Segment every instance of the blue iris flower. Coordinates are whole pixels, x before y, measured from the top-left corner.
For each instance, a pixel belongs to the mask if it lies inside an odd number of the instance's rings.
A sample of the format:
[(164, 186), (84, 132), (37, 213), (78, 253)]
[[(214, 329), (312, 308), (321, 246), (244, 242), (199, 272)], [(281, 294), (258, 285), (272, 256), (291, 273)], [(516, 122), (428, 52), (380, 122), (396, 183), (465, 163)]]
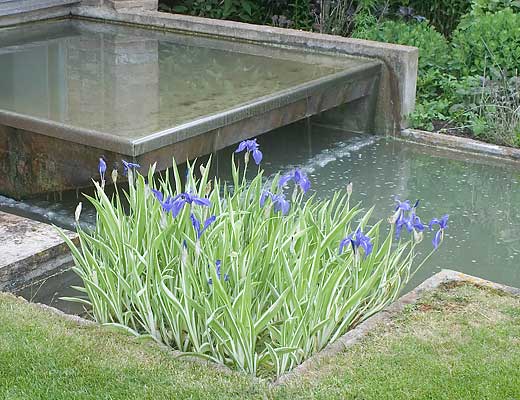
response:
[(281, 187), (285, 185), (288, 181), (293, 180), (302, 190), (304, 194), (311, 188), (311, 183), (307, 176), (298, 168), (294, 170), (294, 171), (282, 176), (278, 182), (278, 186)]
[(430, 221), (429, 225), (429, 229), (432, 230), (434, 225), (438, 225), (439, 229), (436, 233), (432, 241), (432, 243), (435, 249), (437, 249), (443, 239), (445, 229), (447, 229), (449, 216), (450, 215), (446, 214), (440, 219), (435, 218)]
[(122, 160), (122, 161), (124, 168), (124, 175), (127, 175), (129, 169), (137, 169), (141, 167), (140, 164), (128, 162), (124, 160)]
[(262, 152), (259, 149), (259, 144), (257, 143), (257, 139), (253, 139), (251, 140), (247, 140), (240, 142), (240, 143), (235, 152), (235, 153), (239, 153), (245, 150), (249, 153), (252, 153), (253, 158), (256, 164), (259, 165), (262, 160), (263, 156)]
[(413, 210), (407, 218), (403, 213), (398, 218), (396, 222), (396, 238), (399, 239), (401, 232), (404, 226), (410, 234), (413, 230), (420, 232), (424, 231), (425, 227), (418, 216), (417, 216)]
[[(415, 209), (418, 207), (420, 200), (416, 200), (416, 201), (412, 207), (410, 200), (401, 201), (396, 197), (395, 199), (397, 204), (395, 208), (395, 212), (393, 216), (390, 221), (396, 224), (396, 238), (399, 239), (401, 232), (404, 226), (410, 232), (414, 231), (418, 232), (422, 232), (424, 230), (424, 226), (421, 221), (419, 217), (415, 213)], [(410, 210), (409, 216), (404, 215)]]
[[(411, 200), (406, 200), (402, 202), (396, 197), (396, 201), (397, 205), (395, 209), (395, 211), (401, 211), (403, 212), (411, 210), (412, 208), (410, 201)], [(418, 204), (417, 202), (416, 204)]]
[(290, 203), (285, 198), (284, 194), (274, 194), (268, 191), (264, 190), (262, 193), (260, 200), (260, 206), (263, 207), (267, 198), (270, 198), (274, 206), (274, 212), (282, 212), (282, 215), (286, 215), (290, 209)]
[(344, 248), (346, 248), (350, 245), (355, 253), (360, 246), (364, 251), (365, 257), (372, 253), (373, 248), (373, 244), (371, 243), (371, 239), (362, 232), (361, 228), (358, 228), (357, 230), (349, 235), (344, 239), (340, 243), (339, 250), (339, 254), (343, 253)]
[(102, 181), (103, 180), (105, 179), (105, 175), (107, 168), (107, 166), (105, 161), (102, 156), (99, 159), (98, 170)]
[(198, 238), (199, 240), (202, 235), (212, 223), (216, 220), (216, 216), (212, 216), (205, 220), (203, 224), (197, 219), (193, 213), (191, 213), (190, 216), (192, 223), (192, 224), (196, 231), (197, 235), (197, 240)]
[[(217, 260), (215, 265), (217, 278), (220, 280), (221, 278), (221, 260)], [(229, 281), (229, 276), (226, 272), (224, 275), (224, 281), (227, 282)], [(208, 284), (211, 285), (213, 284), (212, 278), (209, 278), (208, 280)]]
[(155, 189), (151, 189), (157, 199), (160, 203), (162, 207), (165, 212), (171, 212), (175, 218), (182, 210), (185, 204), (193, 204), (210, 207), (211, 204), (209, 200), (205, 198), (201, 198), (193, 194), (189, 193), (182, 193), (173, 197), (171, 196), (164, 197), (163, 193)]

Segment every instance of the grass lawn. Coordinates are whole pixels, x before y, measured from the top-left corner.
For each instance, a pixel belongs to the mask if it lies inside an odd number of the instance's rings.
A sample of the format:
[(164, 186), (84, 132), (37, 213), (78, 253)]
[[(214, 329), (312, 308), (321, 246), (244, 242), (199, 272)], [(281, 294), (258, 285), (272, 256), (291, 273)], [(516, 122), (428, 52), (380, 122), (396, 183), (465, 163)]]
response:
[(410, 307), (387, 326), (382, 326), (349, 350), (324, 362), (319, 369), (282, 388), (272, 389), (266, 383), (255, 382), (242, 375), (224, 372), (196, 363), (173, 359), (169, 353), (157, 347), (96, 326), (81, 326), (7, 295), (0, 295), (0, 399), (214, 399), (297, 399), (301, 398), (342, 399), (520, 399), (520, 299), (485, 289), (463, 285), (440, 289), (428, 295), (418, 304)]

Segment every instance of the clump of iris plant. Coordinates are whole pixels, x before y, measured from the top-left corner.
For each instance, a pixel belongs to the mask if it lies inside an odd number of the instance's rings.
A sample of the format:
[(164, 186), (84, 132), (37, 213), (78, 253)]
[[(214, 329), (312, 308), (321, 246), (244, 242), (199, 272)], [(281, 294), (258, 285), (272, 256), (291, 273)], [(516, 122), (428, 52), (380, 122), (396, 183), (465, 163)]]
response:
[[(395, 300), (414, 272), (442, 243), (449, 216), (431, 220), (425, 227), (418, 215), (419, 202), (397, 200), (389, 230), (382, 228), (383, 221), (374, 221), (370, 211), (364, 211), (359, 204), (352, 206), (353, 185), (346, 180), (344, 189), (323, 200), (310, 195), (311, 181), (299, 167), (288, 173), (265, 178), (260, 167), (253, 178), (245, 179), (249, 153), (258, 165), (264, 157), (255, 138), (239, 144), (236, 152), (246, 151), (245, 166), (241, 169), (232, 158), (232, 182), (209, 178), (211, 160), (202, 168), (190, 163), (182, 177), (176, 165), (162, 178), (154, 176), (154, 166), (150, 167), (146, 177), (140, 173), (138, 164), (123, 161), (124, 172), (128, 177), (128, 191), (118, 187), (113, 196), (107, 196), (103, 184), (107, 164), (101, 157), (98, 167), (101, 183), (96, 182), (96, 196), (90, 199), (98, 214), (96, 228), (86, 231), (76, 224), (80, 239), (78, 248), (65, 233), (62, 238), (69, 244), (76, 265), (75, 270), (83, 282), (82, 297), (71, 299), (88, 305), (96, 321), (149, 337), (178, 351), (230, 366), (251, 375), (281, 375), (340, 337), (355, 324), (381, 310)], [(435, 230), (432, 253), (424, 257), (414, 250), (423, 235)], [(290, 198), (283, 192), (294, 183), (294, 189)], [(79, 206), (75, 217), (79, 221), (81, 210)]]

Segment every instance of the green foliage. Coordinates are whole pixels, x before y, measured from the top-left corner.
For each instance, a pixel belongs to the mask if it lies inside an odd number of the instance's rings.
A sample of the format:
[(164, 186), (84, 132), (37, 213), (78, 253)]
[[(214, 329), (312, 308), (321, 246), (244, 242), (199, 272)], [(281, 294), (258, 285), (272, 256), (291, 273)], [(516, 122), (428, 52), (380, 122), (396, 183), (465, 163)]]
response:
[(481, 15), (487, 13), (494, 13), (498, 11), (502, 10), (506, 8), (510, 8), (516, 12), (520, 12), (520, 0), (472, 0), (471, 13), (475, 15)]
[[(292, 368), (339, 337), (354, 324), (380, 310), (395, 299), (411, 275), (416, 237), (394, 243), (394, 227), (380, 237), (380, 222), (368, 228), (369, 212), (363, 214), (358, 206), (350, 207), (350, 193), (337, 193), (328, 200), (304, 199), (303, 194), (294, 190), (290, 210), (285, 216), (277, 212), (270, 200), (262, 207), (260, 199), (265, 187), (261, 170), (249, 183), (232, 162), (233, 187), (208, 179), (209, 165), (205, 167), (199, 180), (189, 175), (184, 190), (177, 168), (173, 168), (174, 183), (167, 177), (156, 184), (151, 167), (147, 178), (129, 175), (129, 191), (125, 194), (118, 189), (114, 198), (110, 200), (98, 183), (96, 198), (89, 198), (98, 213), (95, 231), (88, 232), (78, 228), (80, 243), (79, 249), (64, 236), (72, 250), (76, 265), (74, 269), (83, 280), (86, 299), (75, 299), (89, 305), (97, 322), (119, 327), (137, 335), (144, 335), (186, 353), (232, 366), (250, 374), (280, 374)], [(156, 185), (166, 195), (176, 195), (188, 190), (202, 197), (206, 194), (211, 207), (188, 205), (175, 217), (165, 212), (152, 192)], [(339, 242), (358, 227), (362, 228), (373, 241), (373, 251), (366, 255), (362, 250), (338, 253)], [(199, 239), (191, 221), (192, 214), (202, 221), (215, 214), (216, 220)], [(276, 176), (266, 187), (273, 193), (280, 193)], [(123, 206), (123, 197), (128, 201), (128, 207)], [(216, 268), (216, 260), (221, 260), (220, 268)]]
[(452, 44), (453, 48), (450, 68), (459, 76), (480, 75), (495, 68), (513, 71), (520, 68), (520, 14), (514, 12), (509, 8), (496, 13), (476, 16), (470, 15), (464, 17), (453, 36)]
[(514, 147), (520, 147), (519, 135), (520, 129), (520, 77), (516, 76), (510, 77), (503, 75), (497, 79), (487, 80), (481, 80), (478, 85), (473, 86), (468, 94), (473, 98), (473, 103), (471, 107), (464, 107), (472, 111), (471, 126), (474, 133), (479, 138), (499, 144)]
[(190, 14), (191, 15), (217, 19), (227, 19), (248, 22), (263, 23), (265, 18), (265, 8), (257, 2), (252, 0), (183, 0), (181, 1), (167, 0), (160, 3), (159, 10), (163, 11)]
[(395, 7), (401, 5), (411, 7), (415, 10), (416, 14), (423, 16), (440, 32), (447, 36), (455, 29), (463, 15), (467, 13), (470, 9), (471, 4), (470, 0), (434, 0), (430, 1), (420, 0), (393, 0), (392, 3)]
[(353, 36), (359, 38), (391, 43), (414, 46), (420, 48), (419, 57), (418, 97), (430, 100), (438, 97), (442, 90), (442, 82), (447, 69), (449, 58), (449, 46), (446, 39), (432, 27), (426, 23), (397, 21), (390, 20), (363, 30), (354, 32)]

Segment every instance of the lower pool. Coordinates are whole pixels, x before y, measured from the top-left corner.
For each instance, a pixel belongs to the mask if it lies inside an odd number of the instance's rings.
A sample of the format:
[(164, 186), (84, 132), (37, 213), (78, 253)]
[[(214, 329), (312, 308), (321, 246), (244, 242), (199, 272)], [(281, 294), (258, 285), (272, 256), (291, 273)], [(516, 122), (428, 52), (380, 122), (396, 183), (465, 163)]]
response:
[[(450, 214), (450, 223), (443, 246), (414, 277), (410, 285), (414, 286), (441, 269), (447, 268), (514, 286), (520, 286), (520, 166), (513, 163), (376, 136), (354, 134), (327, 127), (298, 123), (261, 136), (258, 140), (264, 153), (263, 167), (268, 175), (300, 166), (311, 178), (314, 192), (321, 197), (329, 196), (336, 190), (344, 188), (352, 180), (354, 187), (353, 200), (361, 201), (365, 209), (376, 205), (374, 219), (386, 218), (392, 214), (396, 195), (401, 199), (420, 200), (420, 215), (425, 219)], [(18, 203), (5, 198), (0, 199), (0, 208), (7, 210), (19, 209), (26, 214), (66, 226), (71, 224), (77, 202), (82, 200), (74, 193), (67, 193)], [(70, 284), (80, 284), (70, 271), (25, 288), (21, 293), (24, 297), (40, 302), (51, 304), (70, 312), (79, 312), (78, 308), (58, 300), (60, 296), (71, 294)], [(235, 147), (223, 149), (214, 155), (214, 172), (223, 179), (229, 179), (230, 156)], [(83, 219), (93, 221), (95, 217), (93, 210), (84, 208)], [(431, 234), (421, 246), (425, 250), (430, 245)], [(92, 166), (93, 176), (97, 166)]]

